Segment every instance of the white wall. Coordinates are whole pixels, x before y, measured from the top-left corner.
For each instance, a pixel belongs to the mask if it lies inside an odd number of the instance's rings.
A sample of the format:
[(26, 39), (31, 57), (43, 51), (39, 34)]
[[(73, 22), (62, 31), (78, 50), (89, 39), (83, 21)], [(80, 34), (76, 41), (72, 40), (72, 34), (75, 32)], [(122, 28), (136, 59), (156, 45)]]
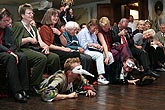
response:
[[(101, 4), (101, 3), (111, 3), (111, 0), (101, 0), (100, 2), (92, 2), (93, 3), (83, 4), (83, 5), (74, 6), (72, 7), (73, 8), (73, 10), (76, 10), (76, 9), (83, 8), (84, 10), (87, 10), (87, 14), (88, 16), (86, 16), (87, 17), (87, 21), (84, 21), (84, 22), (88, 22), (91, 18), (97, 18), (97, 4)], [(87, 15), (84, 13), (84, 16)], [(75, 14), (77, 14), (75, 13)], [(76, 16), (76, 15), (75, 15)]]

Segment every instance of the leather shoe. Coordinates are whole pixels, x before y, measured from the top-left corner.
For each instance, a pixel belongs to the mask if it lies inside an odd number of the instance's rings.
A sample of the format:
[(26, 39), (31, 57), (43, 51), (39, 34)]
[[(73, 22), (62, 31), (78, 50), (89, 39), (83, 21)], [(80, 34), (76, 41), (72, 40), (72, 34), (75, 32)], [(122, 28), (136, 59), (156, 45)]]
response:
[(147, 76), (148, 75), (152, 76), (156, 78), (160, 77), (160, 75), (155, 73), (156, 72), (154, 72), (150, 70), (148, 70), (147, 72)]
[(29, 90), (30, 91), (27, 91), (28, 94), (32, 96), (40, 96), (40, 93), (39, 95), (37, 88), (36, 90), (35, 86), (31, 86)]
[(25, 91), (21, 91), (21, 93), (23, 96), (24, 97), (28, 99), (30, 99), (30, 97)]
[(15, 101), (21, 103), (27, 103), (27, 98), (26, 98), (20, 93), (16, 93), (14, 96)]

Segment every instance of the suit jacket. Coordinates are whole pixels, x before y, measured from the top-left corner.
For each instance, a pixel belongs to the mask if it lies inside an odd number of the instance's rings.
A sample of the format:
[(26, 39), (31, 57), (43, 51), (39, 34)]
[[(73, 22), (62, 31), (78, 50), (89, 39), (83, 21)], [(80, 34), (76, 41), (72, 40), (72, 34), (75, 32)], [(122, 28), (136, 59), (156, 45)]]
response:
[(15, 51), (16, 47), (16, 45), (14, 43), (14, 39), (13, 34), (10, 28), (8, 27), (7, 26), (4, 30), (4, 34), (2, 38), (2, 44), (0, 46), (0, 52), (6, 52), (10, 50), (11, 51)]
[[(129, 46), (130, 47), (134, 46), (134, 42), (131, 28), (127, 27), (126, 29), (127, 31), (127, 35), (125, 35), (127, 41)], [(118, 42), (121, 43), (121, 38), (122, 37), (118, 36), (118, 34), (120, 31), (118, 26), (115, 26), (112, 28), (114, 33), (113, 36), (113, 40), (114, 42)]]
[(160, 31), (156, 33), (154, 37), (155, 38), (165, 46), (164, 43), (165, 45), (165, 37), (163, 36), (161, 31)]
[(124, 80), (121, 80), (120, 77), (121, 72), (123, 64), (122, 66), (122, 62), (114, 62), (114, 63), (110, 65), (110, 73), (108, 77), (108, 81), (109, 80), (111, 84), (128, 84), (128, 81), (126, 81), (134, 78), (130, 75), (130, 74), (129, 72), (125, 78), (124, 76)]

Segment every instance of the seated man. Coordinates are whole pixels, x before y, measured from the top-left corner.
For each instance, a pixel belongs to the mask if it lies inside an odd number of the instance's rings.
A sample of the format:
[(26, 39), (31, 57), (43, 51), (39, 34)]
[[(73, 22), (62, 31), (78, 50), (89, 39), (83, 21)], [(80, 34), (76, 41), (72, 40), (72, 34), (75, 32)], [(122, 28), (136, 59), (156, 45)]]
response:
[(59, 71), (55, 73), (55, 74), (51, 76), (47, 79), (42, 82), (40, 88), (42, 89), (40, 89), (42, 100), (45, 101), (50, 102), (50, 101), (63, 99), (76, 98), (79, 96), (77, 95), (83, 92), (86, 91), (86, 96), (96, 96), (95, 89), (87, 83), (85, 78), (80, 74), (84, 74), (89, 75), (93, 77), (95, 77), (94, 76), (85, 70), (83, 70), (81, 64), (80, 66), (80, 62), (79, 58), (68, 58), (65, 63), (64, 66), (64, 71)]
[(151, 75), (142, 75), (142, 77), (140, 73), (140, 78), (139, 79), (135, 79), (131, 74), (132, 74), (133, 69), (137, 69), (140, 72), (141, 70), (140, 69), (136, 67), (134, 58), (130, 57), (128, 57), (124, 59), (123, 63), (119, 63), (119, 62), (115, 64), (111, 65), (115, 67), (115, 70), (112, 66), (111, 68), (113, 68), (109, 76), (108, 75), (111, 84), (129, 84), (142, 85), (146, 85), (151, 84), (154, 80), (158, 79), (157, 78)]
[(27, 70), (27, 57), (21, 52), (16, 52), (16, 46), (14, 45), (13, 34), (10, 28), (8, 27), (10, 23), (11, 18), (11, 14), (10, 13), (7, 9), (3, 8), (1, 9), (0, 10), (0, 63), (4, 65), (5, 65), (7, 74), (6, 76), (7, 76), (10, 88), (13, 96), (16, 102), (25, 103), (26, 103), (28, 98), (29, 98), (29, 95), (26, 94), (26, 91), (28, 91), (29, 87), (28, 73)]
[(80, 45), (84, 50), (84, 53), (91, 56), (94, 61), (95, 59), (96, 63), (97, 70), (98, 76), (98, 84), (102, 84), (104, 85), (109, 84), (109, 80), (108, 82), (105, 77), (104, 78), (105, 70), (105, 65), (103, 64), (109, 65), (113, 63), (114, 61), (113, 56), (111, 52), (108, 52), (106, 43), (102, 43), (102, 45), (99, 44), (98, 41), (96, 33), (97, 33), (98, 29), (98, 20), (96, 19), (92, 19), (87, 23), (87, 27), (81, 30), (77, 35)]

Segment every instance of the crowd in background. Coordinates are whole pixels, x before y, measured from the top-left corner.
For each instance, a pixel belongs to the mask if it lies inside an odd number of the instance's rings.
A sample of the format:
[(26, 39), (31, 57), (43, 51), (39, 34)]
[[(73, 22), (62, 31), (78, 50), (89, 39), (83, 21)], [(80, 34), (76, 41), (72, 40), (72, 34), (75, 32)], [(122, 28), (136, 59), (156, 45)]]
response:
[[(18, 13), (20, 17), (20, 21), (12, 23), (11, 14), (6, 8), (0, 9), (0, 63), (5, 65), (10, 88), (16, 101), (21, 102), (26, 102), (31, 97), (28, 95), (38, 95), (38, 91), (41, 90), (40, 85), (43, 80), (43, 74), (47, 73), (49, 77), (54, 74), (59, 70), (64, 70), (64, 71), (65, 75), (59, 76), (54, 76), (53, 82), (43, 91), (44, 99), (51, 102), (54, 98), (61, 99), (77, 97), (77, 94), (71, 89), (75, 87), (74, 83), (79, 78), (83, 80), (86, 78), (80, 78), (81, 71), (78, 71), (79, 75), (75, 76), (73, 71), (77, 66), (79, 70), (86, 71), (91, 71), (91, 63), (95, 62), (97, 73), (96, 78), (97, 76), (97, 83), (105, 85), (110, 84), (137, 84), (141, 80), (132, 77), (131, 73), (133, 69), (137, 69), (142, 75), (149, 75), (153, 81), (160, 76), (154, 70), (165, 71), (165, 57), (164, 52), (165, 38), (165, 24), (161, 24), (158, 33), (151, 29), (152, 25), (151, 20), (139, 20), (135, 22), (132, 15), (128, 18), (122, 18), (116, 25), (112, 26), (110, 21), (106, 16), (99, 19), (92, 19), (86, 23), (78, 24), (74, 16), (73, 11), (68, 5), (63, 6), (59, 9), (51, 8), (46, 11), (40, 23), (35, 23), (33, 9), (30, 4), (25, 3), (19, 6)], [(87, 96), (95, 96), (95, 89), (86, 82), (82, 84), (88, 85), (90, 89), (88, 89)], [(49, 93), (53, 88), (57, 93), (49, 99), (45, 95), (45, 93)], [(64, 95), (64, 93), (70, 89), (70, 95)], [(61, 77), (66, 77), (65, 81), (60, 82), (63, 78)], [(65, 65), (70, 61), (69, 66)], [(72, 74), (70, 76), (70, 70)]]

